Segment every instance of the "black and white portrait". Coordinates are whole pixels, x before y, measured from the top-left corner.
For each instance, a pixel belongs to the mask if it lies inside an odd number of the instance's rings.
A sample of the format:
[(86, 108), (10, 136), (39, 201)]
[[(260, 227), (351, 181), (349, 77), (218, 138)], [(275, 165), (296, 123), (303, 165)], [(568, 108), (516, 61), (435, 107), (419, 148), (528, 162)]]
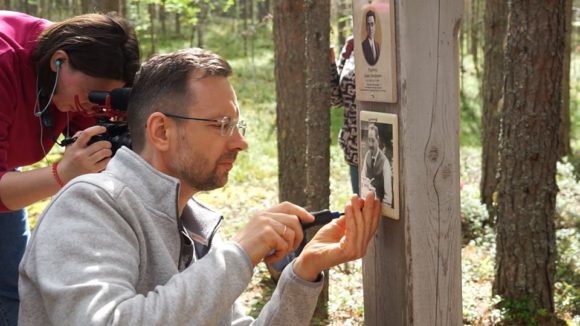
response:
[(376, 112), (362, 111), (360, 114), (360, 151), (361, 155), (359, 160), (360, 190), (361, 196), (365, 196), (369, 192), (374, 192), (377, 197), (382, 203), (382, 214), (398, 220), (398, 154), (397, 119), (396, 115)]
[(396, 43), (395, 38), (395, 13), (394, 0), (353, 0), (353, 28), (356, 76), (356, 89), (357, 99), (362, 101), (383, 102), (393, 103), (397, 101)]

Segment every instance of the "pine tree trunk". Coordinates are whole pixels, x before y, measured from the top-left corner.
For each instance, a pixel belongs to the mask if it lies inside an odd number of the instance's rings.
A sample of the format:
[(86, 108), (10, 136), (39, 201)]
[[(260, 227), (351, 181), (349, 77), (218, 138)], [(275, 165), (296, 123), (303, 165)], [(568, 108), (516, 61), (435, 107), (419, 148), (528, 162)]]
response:
[(507, 2), (503, 0), (488, 0), (485, 5), (484, 24), (484, 67), (482, 85), (482, 121), (481, 125), (482, 161), (482, 173), (480, 183), (481, 202), (487, 206), (489, 212), (493, 212), (494, 194), (497, 188), (497, 181), (496, 177), (498, 161), (498, 151), (501, 109), (503, 93), (504, 54), (503, 47), (507, 24)]
[(276, 114), (279, 171), (278, 173), (280, 201), (289, 201), (304, 207), (307, 203), (304, 191), (307, 182), (306, 165), (306, 159), (307, 135), (305, 125), (307, 110), (307, 103), (304, 88), (306, 81), (306, 72), (304, 66), (304, 58), (305, 48), (304, 1), (291, 1), (277, 0), (274, 4), (274, 23), (273, 27), (275, 48), (275, 61), (276, 95), (277, 101)]
[[(289, 1), (279, 0), (275, 2), (274, 15), (275, 71), (276, 78), (279, 182), (280, 200), (293, 202), (310, 210), (328, 209), (330, 192), (329, 188), (330, 104), (329, 40), (330, 26), (330, 0), (318, 1)], [(328, 284), (327, 277), (313, 317), (317, 321), (327, 320)]]
[(162, 0), (160, 4), (159, 11), (159, 18), (161, 26), (161, 32), (164, 37), (167, 33), (166, 19), (167, 15), (166, 6), (166, 0)]
[(529, 311), (534, 312), (542, 308), (554, 313), (554, 281), (556, 252), (554, 219), (557, 188), (555, 177), (558, 154), (564, 43), (564, 0), (546, 2), (542, 0), (512, 0), (509, 4), (509, 18), (507, 30), (504, 103), (500, 155), (499, 205), (497, 223), (496, 258), (496, 274), (493, 292), (510, 301), (521, 302), (527, 299)]
[(479, 58), (480, 37), (481, 31), (482, 12), (481, 11), (481, 0), (472, 0), (471, 6), (472, 6), (470, 28), (471, 43), (470, 44), (470, 52), (472, 56), (474, 68), (477, 78), (480, 79)]
[(153, 56), (156, 52), (156, 43), (155, 20), (156, 15), (155, 13), (156, 9), (154, 3), (149, 3), (147, 7), (148, 7), (148, 13), (150, 24), (149, 32), (150, 34), (151, 42), (151, 46), (150, 50), (149, 57)]
[(271, 6), (270, 0), (262, 0), (258, 2), (257, 6), (258, 14), (257, 12), (258, 17), (257, 17), (259, 22), (263, 20), (270, 12)]
[[(329, 69), (330, 63), (329, 54), (330, 40), (330, 0), (318, 0), (316, 1), (306, 2), (307, 7), (306, 12), (306, 52), (304, 64), (306, 68), (306, 90), (307, 112), (306, 128), (307, 138), (306, 160), (307, 164), (307, 181), (306, 185), (307, 207), (310, 211), (321, 210), (329, 207), (330, 187), (330, 93), (330, 73)], [(326, 320), (328, 316), (329, 283), (327, 270), (323, 290), (319, 298), (314, 316), (315, 320)], [(316, 230), (312, 230), (311, 237)]]
[(573, 25), (572, 22), (573, 17), (572, 14), (573, 0), (566, 0), (565, 9), (565, 27), (566, 31), (565, 40), (564, 61), (563, 68), (562, 93), (562, 109), (561, 114), (560, 137), (559, 157), (561, 158), (571, 154), (570, 136), (571, 124), (570, 99), (570, 77), (571, 55), (571, 38)]

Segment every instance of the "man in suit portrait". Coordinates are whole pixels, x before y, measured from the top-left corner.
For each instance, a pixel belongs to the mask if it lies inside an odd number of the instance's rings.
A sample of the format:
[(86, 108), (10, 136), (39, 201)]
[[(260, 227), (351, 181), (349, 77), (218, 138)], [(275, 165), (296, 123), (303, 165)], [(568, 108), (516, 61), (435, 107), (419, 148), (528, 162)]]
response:
[(376, 64), (378, 60), (380, 53), (380, 44), (375, 40), (376, 24), (376, 20), (375, 11), (369, 10), (366, 14), (365, 20), (366, 22), (366, 30), (367, 36), (362, 43), (362, 48), (365, 59), (368, 64), (372, 66)]

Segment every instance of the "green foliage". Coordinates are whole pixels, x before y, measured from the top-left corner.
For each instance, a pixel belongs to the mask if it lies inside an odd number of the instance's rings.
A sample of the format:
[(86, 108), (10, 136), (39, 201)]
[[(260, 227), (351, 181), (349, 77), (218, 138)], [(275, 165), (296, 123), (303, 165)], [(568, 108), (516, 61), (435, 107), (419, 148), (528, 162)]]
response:
[(480, 88), (481, 90), (480, 82), (477, 78), (475, 68), (471, 56), (466, 56), (462, 61), (461, 70), (462, 68), (460, 91), (460, 142), (462, 146), (480, 146), (481, 108)]
[(556, 273), (555, 292), (556, 311), (563, 315), (580, 316), (580, 264), (577, 257), (580, 257), (580, 235), (579, 228), (575, 228), (561, 229), (557, 231), (558, 257), (558, 261)]
[(528, 298), (524, 298), (515, 300), (499, 298), (499, 301), (496, 305), (500, 311), (501, 321), (498, 325), (524, 325), (528, 326), (551, 325), (566, 325), (565, 321), (562, 320), (551, 314), (545, 309), (532, 310), (529, 306), (529, 302)]

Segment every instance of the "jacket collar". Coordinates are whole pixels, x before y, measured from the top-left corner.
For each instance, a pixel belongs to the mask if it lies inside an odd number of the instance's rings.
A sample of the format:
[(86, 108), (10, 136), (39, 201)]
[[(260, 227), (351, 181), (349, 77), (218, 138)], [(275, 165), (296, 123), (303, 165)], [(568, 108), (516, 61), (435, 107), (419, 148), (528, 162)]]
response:
[[(118, 150), (109, 163), (106, 170), (124, 182), (142, 201), (151, 211), (156, 211), (177, 221), (179, 191), (181, 182), (176, 178), (163, 173), (153, 167), (135, 152), (123, 146)], [(211, 209), (192, 197), (188, 202), (181, 217), (184, 225), (188, 230), (196, 245), (196, 252), (199, 258), (205, 255), (211, 245), (212, 239), (221, 223), (222, 217), (219, 213)]]

